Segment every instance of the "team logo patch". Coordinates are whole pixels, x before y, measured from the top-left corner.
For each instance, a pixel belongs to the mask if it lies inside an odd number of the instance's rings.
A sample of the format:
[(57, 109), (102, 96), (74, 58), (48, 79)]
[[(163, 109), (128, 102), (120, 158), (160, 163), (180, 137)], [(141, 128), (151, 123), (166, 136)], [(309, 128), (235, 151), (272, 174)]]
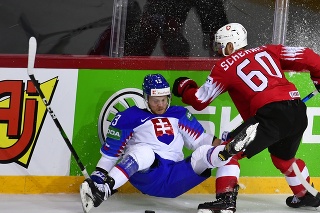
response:
[(172, 125), (168, 118), (155, 118), (150, 121), (153, 123), (156, 137), (158, 138), (158, 140), (166, 144), (170, 144), (173, 141), (174, 137), (174, 133)]
[(300, 97), (300, 95), (298, 91), (290, 91), (289, 93), (291, 98), (296, 98)]
[(190, 113), (187, 109), (186, 114), (186, 118), (187, 116), (188, 120), (192, 121), (190, 120), (193, 120), (193, 116), (194, 117), (192, 113)]
[(110, 125), (107, 131), (107, 137), (112, 138), (116, 140), (120, 140), (121, 136), (121, 130), (118, 129), (111, 126)]

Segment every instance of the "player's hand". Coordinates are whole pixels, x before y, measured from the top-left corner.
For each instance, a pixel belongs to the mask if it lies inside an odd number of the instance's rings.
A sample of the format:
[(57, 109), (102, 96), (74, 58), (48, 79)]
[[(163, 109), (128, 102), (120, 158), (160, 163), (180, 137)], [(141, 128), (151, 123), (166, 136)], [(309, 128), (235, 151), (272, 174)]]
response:
[(172, 93), (177, 97), (182, 97), (183, 93), (184, 92), (186, 88), (190, 87), (195, 88), (197, 88), (197, 86), (196, 82), (191, 79), (187, 77), (180, 77), (176, 79), (173, 85)]
[(310, 78), (312, 79), (316, 89), (317, 89), (319, 93), (320, 91), (320, 78), (316, 78), (312, 77)]

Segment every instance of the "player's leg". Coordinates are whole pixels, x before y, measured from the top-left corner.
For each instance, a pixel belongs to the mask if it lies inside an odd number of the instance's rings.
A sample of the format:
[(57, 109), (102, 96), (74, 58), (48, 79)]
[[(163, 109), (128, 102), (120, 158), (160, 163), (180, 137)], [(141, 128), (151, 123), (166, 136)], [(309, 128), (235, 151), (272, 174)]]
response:
[(283, 160), (272, 155), (271, 156), (272, 160), (274, 164), (285, 176), (287, 182), (294, 195), (293, 196), (289, 196), (286, 200), (286, 204), (290, 207), (295, 208), (306, 206), (316, 207), (320, 206), (320, 200), (312, 195), (306, 190), (297, 177), (295, 173), (292, 169), (292, 164), (294, 161), (298, 165), (299, 171), (300, 169), (302, 176), (307, 180), (305, 181), (310, 182), (310, 178), (308, 170), (303, 160), (299, 159), (293, 158), (289, 160)]
[(249, 145), (250, 147), (254, 140), (256, 145), (257, 143), (258, 145), (258, 141), (259, 140), (255, 140), (259, 126), (259, 122), (252, 120), (256, 122), (250, 123), (246, 123), (245, 121), (245, 125), (244, 127), (231, 141), (226, 144), (224, 150), (219, 153), (219, 159), (222, 160), (226, 160), (240, 152), (244, 152), (247, 148)]
[[(295, 158), (296, 153), (298, 149), (304, 132), (307, 126), (306, 108), (304, 103), (300, 101), (288, 101), (286, 102), (282, 102), (277, 104), (276, 109), (282, 109), (276, 111), (280, 118), (277, 123), (281, 132), (279, 133), (281, 140), (276, 143), (272, 145), (268, 148), (271, 155), (272, 161), (276, 168), (280, 170), (285, 176), (286, 180), (294, 195), (287, 198), (286, 203), (289, 207), (298, 208), (303, 206), (307, 206), (318, 207), (320, 204), (320, 200), (311, 195), (305, 188), (295, 173), (292, 168), (292, 163), (294, 162), (297, 164), (302, 176), (306, 181), (310, 183), (310, 178), (308, 170), (304, 160)], [(283, 115), (290, 119), (281, 118), (282, 115)]]
[(225, 145), (220, 145), (215, 147), (210, 145), (204, 145), (197, 148), (192, 154), (192, 159), (191, 163), (193, 168), (195, 172), (199, 174), (207, 168), (215, 168), (220, 167), (226, 165), (230, 161), (232, 156), (234, 156), (239, 153), (243, 152), (246, 148), (255, 138), (257, 130), (259, 123), (249, 124), (238, 134), (229, 142)]
[(191, 165), (191, 156), (181, 161), (177, 162), (161, 158), (160, 156), (156, 155), (156, 159), (154, 164), (146, 171), (138, 172), (133, 175), (129, 180), (132, 185), (140, 191), (145, 194), (157, 197), (174, 198), (181, 195), (199, 184), (211, 176), (211, 171), (209, 168), (200, 174), (195, 173)]
[(238, 160), (238, 154), (231, 159), (229, 163), (224, 166), (217, 168), (216, 177), (216, 200), (212, 202), (208, 202), (198, 205), (199, 212), (203, 212), (208, 211), (202, 209), (215, 209), (215, 211), (226, 212), (236, 212), (236, 202), (239, 188), (238, 181), (240, 173), (240, 166)]
[[(163, 159), (156, 155), (156, 165), (154, 165), (147, 171), (135, 173), (130, 179), (131, 183), (142, 192), (149, 195), (161, 197), (176, 197), (191, 189), (209, 177), (211, 173), (209, 172), (208, 168), (214, 168), (222, 166), (228, 163), (231, 159), (222, 160), (218, 157), (219, 153), (225, 149), (226, 145), (220, 145), (216, 147), (208, 145), (204, 145), (199, 147), (193, 152), (191, 157), (179, 162), (175, 162)], [(250, 125), (241, 132), (241, 137), (235, 137), (232, 141), (232, 150), (235, 150), (234, 147), (242, 147), (237, 151), (241, 152), (254, 138), (257, 127), (257, 125)], [(236, 154), (235, 151), (232, 155)]]
[[(240, 173), (240, 165), (238, 161), (239, 160), (244, 157), (242, 152), (234, 156), (233, 156), (231, 160), (225, 165), (221, 167), (217, 168), (216, 175), (215, 174), (216, 179), (215, 183), (216, 187), (216, 200), (212, 202), (208, 202), (203, 204), (200, 204), (198, 208), (201, 209), (205, 209), (209, 208), (216, 209), (216, 211), (236, 211), (236, 203), (239, 185), (238, 184)], [(234, 132), (224, 132), (222, 137), (224, 140), (223, 144), (225, 144), (236, 135), (240, 133), (239, 129), (238, 132), (232, 131)], [(241, 128), (244, 128), (246, 124)], [(257, 121), (251, 122), (256, 123)]]
[(303, 160), (294, 157), (297, 148), (299, 143), (300, 143), (300, 139), (295, 139), (296, 143), (290, 142), (295, 140), (291, 137), (289, 139), (285, 140), (280, 143), (273, 146), (268, 149), (271, 153), (271, 157), (272, 161), (276, 168), (280, 170), (282, 174), (284, 174), (287, 182), (289, 186), (293, 193), (293, 196), (289, 196), (286, 200), (286, 204), (290, 207), (295, 208), (306, 206), (316, 207), (320, 206), (320, 200), (310, 194), (305, 188), (299, 180), (296, 173), (293, 171), (292, 167), (293, 161), (297, 164), (303, 178), (310, 184), (310, 177), (307, 166)]
[(199, 147), (192, 153), (191, 160), (191, 164), (193, 169), (197, 174), (201, 174), (205, 169), (210, 168), (214, 168), (221, 167), (227, 164), (231, 159), (231, 157), (245, 150), (245, 149), (255, 138), (257, 130), (259, 123), (249, 124), (241, 131), (229, 142), (225, 145), (214, 146), (208, 145), (203, 145)]
[[(246, 149), (246, 147), (254, 141), (257, 134), (257, 130), (259, 123), (255, 120), (253, 118), (251, 122), (245, 123), (241, 126), (242, 129), (238, 131), (235, 135), (223, 150), (219, 151), (218, 158), (213, 152), (211, 156), (211, 162), (213, 162), (220, 167), (217, 172), (216, 187), (217, 185), (216, 201), (199, 204), (198, 209), (198, 213), (213, 212), (231, 213), (236, 211), (236, 201), (239, 187), (237, 183), (239, 176), (240, 171), (239, 166), (238, 159), (242, 157), (242, 151)], [(227, 164), (224, 165), (216, 163), (224, 159), (228, 159)], [(213, 149), (219, 149), (219, 146)], [(234, 156), (231, 158), (229, 157)]]

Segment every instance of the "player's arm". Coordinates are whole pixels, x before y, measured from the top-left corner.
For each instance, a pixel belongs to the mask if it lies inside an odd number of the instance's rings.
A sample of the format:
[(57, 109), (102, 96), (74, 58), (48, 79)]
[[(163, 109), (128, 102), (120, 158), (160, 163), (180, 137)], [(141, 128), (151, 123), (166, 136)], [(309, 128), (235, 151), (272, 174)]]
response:
[(188, 149), (193, 150), (197, 148), (202, 145), (211, 145), (213, 144), (218, 145), (220, 144), (220, 140), (215, 137), (214, 135), (205, 133), (205, 131), (203, 127), (197, 119), (186, 109), (184, 110), (186, 110), (184, 114), (180, 117), (179, 122), (179, 130), (182, 135), (184, 139), (185, 145)]
[(207, 105), (208, 104), (202, 104), (198, 99), (196, 96), (196, 94), (199, 88), (198, 87), (195, 81), (187, 77), (180, 77), (176, 79), (173, 85), (172, 93), (177, 97), (182, 97), (182, 102), (190, 105), (195, 109), (200, 111), (200, 110), (204, 109)]
[(102, 157), (99, 162), (98, 165), (105, 165), (104, 168), (107, 172), (108, 171), (115, 165), (117, 161), (122, 155), (128, 141), (131, 137), (133, 132), (133, 129), (130, 124), (130, 116), (129, 116), (125, 113), (118, 113), (114, 118), (111, 123), (108, 129), (106, 140), (100, 150)]
[(280, 46), (281, 48), (281, 65), (283, 69), (288, 70), (292, 70), (299, 71), (308, 70), (310, 73), (311, 80), (312, 80), (317, 90), (320, 92), (320, 55), (319, 55), (312, 50), (312, 49), (304, 47), (292, 47)]
[(308, 57), (308, 63), (307, 61), (308, 68), (307, 68), (310, 72), (310, 76), (315, 86), (319, 93), (320, 91), (320, 55), (319, 55), (312, 50), (308, 48), (306, 48), (305, 53)]
[(179, 97), (182, 97), (182, 101), (187, 104), (191, 105), (196, 110), (200, 111), (207, 107), (216, 97), (225, 91), (225, 88), (221, 82), (219, 82), (210, 75), (207, 78), (205, 83), (199, 88), (198, 87), (196, 83), (191, 79), (184, 77), (176, 79), (173, 86), (173, 90), (172, 92), (175, 96)]

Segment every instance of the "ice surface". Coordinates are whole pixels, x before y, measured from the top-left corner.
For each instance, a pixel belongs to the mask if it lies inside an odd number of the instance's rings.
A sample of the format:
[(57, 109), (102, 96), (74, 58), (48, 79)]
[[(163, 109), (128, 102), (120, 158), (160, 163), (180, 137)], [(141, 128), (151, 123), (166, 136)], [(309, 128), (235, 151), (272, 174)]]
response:
[[(144, 213), (145, 210), (153, 210), (157, 213), (196, 213), (197, 204), (208, 201), (212, 201), (214, 195), (202, 194), (186, 194), (174, 199), (161, 198), (157, 198), (139, 194), (122, 194), (118, 193), (111, 197), (97, 208), (92, 209), (89, 213)], [(0, 212), (3, 213), (72, 213), (83, 213), (82, 209), (79, 194), (47, 194), (27, 195), (5, 194), (0, 194)], [(320, 212), (320, 208), (305, 208), (295, 209), (287, 207), (285, 203), (285, 200), (288, 195), (258, 195), (256, 194), (252, 195), (239, 194), (237, 202), (237, 213), (258, 213), (262, 212), (275, 213), (288, 213), (297, 212), (301, 213), (308, 212)]]

